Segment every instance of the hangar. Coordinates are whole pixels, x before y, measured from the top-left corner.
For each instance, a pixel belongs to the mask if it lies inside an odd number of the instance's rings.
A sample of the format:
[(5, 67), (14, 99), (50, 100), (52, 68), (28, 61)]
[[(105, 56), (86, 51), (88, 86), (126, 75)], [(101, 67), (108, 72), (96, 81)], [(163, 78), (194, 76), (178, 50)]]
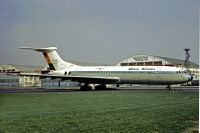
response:
[[(123, 59), (116, 63), (117, 66), (162, 66), (160, 65), (169, 66), (183, 66), (184, 62), (184, 60), (172, 58), (163, 57), (150, 55), (134, 55), (136, 56), (131, 56)], [(198, 67), (198, 65), (194, 63), (190, 62), (190, 66), (193, 67)]]

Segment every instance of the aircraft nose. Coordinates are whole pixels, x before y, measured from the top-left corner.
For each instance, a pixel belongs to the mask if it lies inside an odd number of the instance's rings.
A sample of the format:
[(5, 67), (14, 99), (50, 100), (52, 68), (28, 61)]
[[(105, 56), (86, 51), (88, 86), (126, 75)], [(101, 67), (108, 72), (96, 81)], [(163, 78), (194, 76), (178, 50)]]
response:
[(190, 74), (188, 77), (188, 81), (192, 81), (193, 79), (193, 78)]

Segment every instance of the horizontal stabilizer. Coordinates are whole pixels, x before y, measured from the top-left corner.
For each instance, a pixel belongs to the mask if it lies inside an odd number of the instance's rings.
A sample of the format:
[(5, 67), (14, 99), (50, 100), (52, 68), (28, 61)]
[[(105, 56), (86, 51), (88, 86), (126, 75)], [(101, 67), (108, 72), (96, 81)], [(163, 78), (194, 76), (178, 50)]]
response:
[(23, 49), (36, 51), (41, 52), (50, 52), (54, 50), (57, 50), (57, 47), (53, 47), (41, 48), (25, 47), (19, 47), (19, 49)]
[(42, 52), (46, 61), (49, 66), (50, 70), (60, 70), (68, 68), (69, 67), (76, 66), (78, 66), (72, 63), (68, 62), (67, 62), (61, 59), (56, 50), (57, 50), (57, 47), (52, 47), (42, 48), (26, 47), (19, 47), (19, 49), (31, 50), (39, 52)]

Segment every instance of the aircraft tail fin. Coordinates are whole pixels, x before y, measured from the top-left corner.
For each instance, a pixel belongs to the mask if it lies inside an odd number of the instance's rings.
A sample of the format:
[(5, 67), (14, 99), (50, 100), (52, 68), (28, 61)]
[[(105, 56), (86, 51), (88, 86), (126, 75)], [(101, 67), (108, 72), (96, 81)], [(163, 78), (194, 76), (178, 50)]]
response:
[(56, 50), (57, 50), (57, 47), (53, 47), (41, 48), (25, 47), (19, 47), (19, 49), (34, 50), (32, 51), (42, 52), (46, 61), (48, 64), (50, 68), (50, 70), (59, 70), (64, 69), (68, 67), (69, 67), (78, 66), (69, 62), (67, 62), (61, 59)]

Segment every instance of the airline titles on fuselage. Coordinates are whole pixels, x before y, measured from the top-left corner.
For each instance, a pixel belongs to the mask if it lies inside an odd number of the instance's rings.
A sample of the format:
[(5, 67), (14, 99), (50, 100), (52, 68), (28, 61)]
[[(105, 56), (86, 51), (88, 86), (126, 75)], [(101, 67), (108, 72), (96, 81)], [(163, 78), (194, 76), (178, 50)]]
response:
[(147, 70), (147, 71), (151, 70), (155, 70), (155, 68), (140, 68), (142, 69), (136, 68), (128, 68), (128, 70), (143, 70), (143, 71)]
[[(128, 70), (133, 71), (153, 71), (157, 69), (153, 68), (147, 68), (149, 67), (145, 68), (147, 67), (143, 68), (138, 68), (140, 67), (136, 68), (138, 67), (134, 68), (130, 67), (129, 69), (128, 67)], [(99, 67), (97, 68), (96, 69), (96, 70), (100, 70), (101, 71), (106, 69), (103, 67)]]
[(128, 68), (128, 70), (139, 70), (139, 68)]

